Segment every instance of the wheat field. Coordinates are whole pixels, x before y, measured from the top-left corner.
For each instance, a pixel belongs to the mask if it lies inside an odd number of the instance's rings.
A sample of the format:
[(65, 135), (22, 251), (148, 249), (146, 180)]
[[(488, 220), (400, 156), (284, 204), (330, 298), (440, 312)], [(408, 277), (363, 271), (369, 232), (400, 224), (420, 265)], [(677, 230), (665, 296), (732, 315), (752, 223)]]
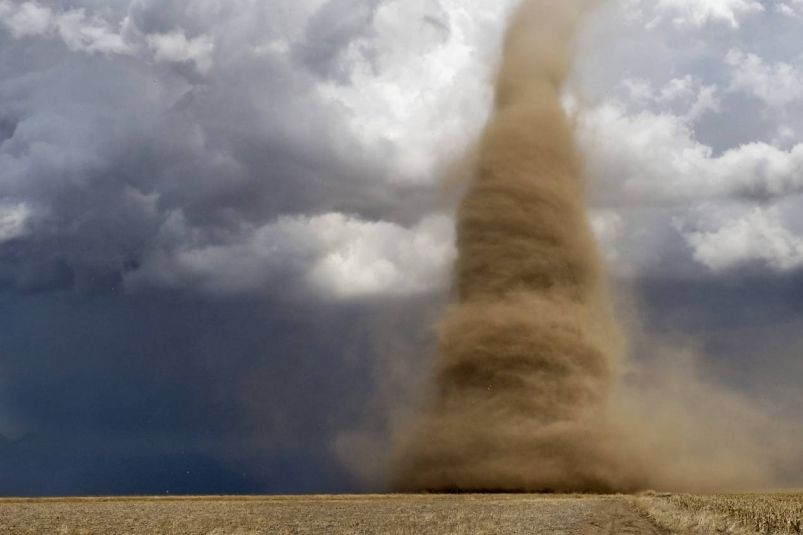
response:
[(803, 493), (795, 492), (780, 492), (769, 494), (692, 495), (687, 494), (667, 495), (645, 495), (635, 498), (635, 505), (656, 523), (676, 533), (791, 534), (803, 534)]
[(0, 533), (5, 535), (32, 534), (88, 535), (179, 534), (207, 535), (372, 534), (527, 534), (662, 533), (643, 515), (621, 498), (592, 496), (465, 495), (388, 495), (384, 496), (330, 496), (237, 498), (215, 497), (193, 498), (107, 498), (16, 500), (0, 500)]
[(637, 496), (479, 495), (416, 495), (257, 497), (166, 497), (7, 499), (0, 500), (0, 535), (36, 534), (81, 535), (179, 535), (400, 534), (562, 534), (567, 535), (620, 534), (799, 533), (803, 516), (803, 494), (675, 495), (650, 493)]

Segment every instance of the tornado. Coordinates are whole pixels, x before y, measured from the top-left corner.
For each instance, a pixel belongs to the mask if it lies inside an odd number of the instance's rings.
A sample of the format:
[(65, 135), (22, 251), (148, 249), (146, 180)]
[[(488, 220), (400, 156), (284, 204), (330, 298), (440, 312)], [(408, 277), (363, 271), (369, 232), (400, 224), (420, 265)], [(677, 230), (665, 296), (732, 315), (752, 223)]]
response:
[(560, 95), (571, 65), (573, 36), (589, 4), (581, 1), (526, 0), (514, 11), (504, 42), (492, 114), (479, 140), (466, 190), (456, 214), (458, 257), (454, 268), (455, 304), (447, 308), (437, 324), (438, 350), (434, 393), (403, 442), (395, 472), (395, 488), (404, 491), (602, 492), (631, 490), (639, 484), (636, 472), (621, 452), (619, 437), (610, 424), (608, 405), (623, 355), (622, 338), (613, 314), (606, 274), (587, 216), (583, 165)]

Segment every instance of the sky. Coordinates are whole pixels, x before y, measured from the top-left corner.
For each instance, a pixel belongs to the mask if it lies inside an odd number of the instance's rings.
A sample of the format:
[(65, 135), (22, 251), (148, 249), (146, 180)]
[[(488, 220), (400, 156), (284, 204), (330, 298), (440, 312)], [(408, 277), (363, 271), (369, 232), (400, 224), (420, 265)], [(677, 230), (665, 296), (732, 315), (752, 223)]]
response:
[[(453, 241), (454, 180), (489, 111), (495, 62), (512, 0), (0, 0), (0, 495), (321, 492), (378, 489), (392, 423), (414, 404), (432, 363), (432, 320), (449, 297)], [(563, 97), (586, 161), (592, 222), (622, 300), (637, 304), (639, 329), (650, 342), (635, 344), (633, 360), (650, 360), (656, 339), (698, 348), (701, 372), (720, 384), (788, 413), (801, 412), (803, 272), (803, 0), (610, 0), (591, 17), (577, 40), (577, 65)]]

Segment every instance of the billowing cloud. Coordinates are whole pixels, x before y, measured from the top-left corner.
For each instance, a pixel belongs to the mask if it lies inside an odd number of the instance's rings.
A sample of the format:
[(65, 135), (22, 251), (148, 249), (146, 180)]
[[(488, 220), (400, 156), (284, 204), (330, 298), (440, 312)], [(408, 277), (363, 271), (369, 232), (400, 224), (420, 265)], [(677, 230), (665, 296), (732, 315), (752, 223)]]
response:
[(800, 192), (803, 188), (803, 143), (786, 150), (765, 142), (754, 142), (729, 149), (720, 154), (695, 138), (693, 127), (686, 116), (646, 111), (630, 114), (614, 101), (591, 110), (583, 118), (583, 139), (588, 152), (589, 162), (601, 183), (600, 201), (608, 204), (657, 203), (685, 203), (717, 198), (772, 199)]
[(628, 13), (632, 18), (644, 19), (651, 28), (665, 21), (669, 21), (676, 26), (683, 28), (694, 27), (700, 27), (710, 22), (723, 23), (738, 29), (741, 18), (750, 14), (763, 11), (764, 7), (760, 2), (753, 0), (658, 0), (654, 1), (644, 0), (627, 0)]
[(0, 206), (0, 243), (21, 237), (25, 234), (31, 211), (25, 204), (17, 204), (16, 205)]
[(774, 9), (778, 12), (784, 15), (795, 18), (799, 18), (803, 13), (803, 1), (799, 0), (790, 0), (788, 1), (783, 1), (775, 3)]
[[(179, 251), (158, 251), (143, 259), (141, 267), (125, 276), (124, 281), (131, 290), (143, 286), (196, 289), (215, 294), (255, 294), (270, 292), (276, 281), (282, 280), (300, 290), (312, 288), (324, 296), (335, 298), (357, 298), (394, 295), (407, 296), (442, 288), (446, 282), (450, 264), (454, 255), (451, 221), (445, 217), (428, 217), (410, 229), (388, 222), (369, 222), (334, 213), (311, 217), (286, 217), (265, 226), (243, 233), (243, 241), (218, 245), (185, 243)], [(175, 221), (170, 225), (183, 226), (183, 222)]]
[[(308, 229), (320, 228), (319, 221), (343, 221), (344, 234), (375, 234), (378, 228), (397, 232), (402, 242), (429, 243), (428, 227), (437, 203), (438, 171), (459, 155), (481, 125), (490, 96), (487, 80), (500, 31), (504, 7), (471, 9), (457, 1), (406, 3), (303, 2), (276, 12), (247, 0), (221, 5), (195, 1), (184, 11), (156, 2), (140, 0), (100, 11), (78, 2), (57, 8), (36, 2), (0, 3), (5, 57), (24, 61), (0, 83), (8, 134), (0, 150), (4, 173), (1, 193), (14, 205), (34, 207), (26, 235), (18, 233), (0, 278), (8, 286), (23, 288), (68, 284), (86, 288), (94, 280), (115, 281), (132, 291), (150, 283), (200, 291), (271, 291), (285, 265), (319, 275), (299, 278), (324, 296), (413, 291), (432, 287), (403, 256), (368, 250), (370, 241), (359, 238), (361, 260), (379, 259), (370, 274), (336, 266), (339, 253), (314, 232), (282, 235), (287, 220), (309, 222)], [(236, 252), (240, 263), (218, 274), (220, 254)], [(437, 252), (451, 248), (449, 233), (438, 232)], [(300, 256), (284, 242), (298, 238), (307, 252)], [(443, 253), (434, 253), (434, 262), (443, 272)], [(445, 282), (426, 268), (426, 277)]]
[[(0, 493), (229, 492), (352, 490), (356, 488), (328, 447), (343, 428), (362, 418), (377, 386), (377, 344), (414, 343), (417, 363), (426, 358), (424, 310), (446, 290), (455, 237), (439, 183), (440, 171), (460, 156), (482, 122), (491, 96), (488, 83), (505, 6), (471, 6), (458, 0), (365, 2), (308, 0), (296, 2), (135, 0), (107, 3), (73, 0), (66, 2), (1, 2), (0, 7), (0, 303), (5, 319), (0, 377), (0, 436), (0, 469), (5, 474)], [(392, 324), (392, 336), (379, 336), (376, 322)]]
[[(437, 184), (441, 173), (471, 142), (483, 122), (491, 96), (489, 80), (502, 24), (511, 3), (483, 7), (462, 1), (353, 3), (345, 0), (299, 3), (276, 14), (248, 0), (223, 5), (195, 2), (182, 11), (153, 1), (140, 0), (99, 10), (79, 2), (55, 7), (32, 1), (0, 4), (5, 54), (43, 65), (32, 75), (23, 64), (0, 83), (5, 137), (0, 153), (4, 169), (3, 194), (10, 206), (26, 206), (25, 233), (14, 230), (0, 278), (8, 286), (27, 289), (69, 285), (88, 288), (97, 280), (136, 292), (150, 285), (213, 293), (267, 291), (291, 271), (318, 275), (296, 276), (293, 288), (326, 296), (389, 293), (434, 287), (390, 274), (418, 272), (397, 255), (365, 249), (355, 258), (379, 258), (364, 283), (343, 282), (345, 267), (335, 269), (337, 253), (313, 231), (300, 234), (304, 252), (283, 245), (295, 235), (280, 232), (292, 220), (312, 230), (324, 218), (338, 218), (355, 235), (379, 228), (394, 229), (441, 252), (449, 249), (450, 234), (439, 231), (437, 241), (424, 230), (438, 204)], [(612, 89), (590, 71), (583, 79), (610, 95), (578, 110), (582, 134), (601, 207), (650, 203), (678, 205), (704, 199), (774, 200), (800, 191), (803, 149), (796, 141), (794, 120), (773, 132), (773, 138), (747, 139), (738, 145), (699, 139), (697, 129), (704, 123), (710, 132), (744, 93), (778, 109), (797, 101), (797, 71), (792, 62), (770, 61), (732, 47), (724, 49), (716, 70), (678, 72), (670, 78), (629, 70)], [(761, 11), (754, 2), (681, 2), (625, 3), (616, 24), (639, 26), (645, 17), (673, 17), (674, 24), (649, 26), (646, 32), (677, 37), (704, 25), (724, 23), (738, 33), (738, 21)], [(680, 208), (661, 219), (662, 234), (679, 232), (671, 222), (694, 217)], [(236, 252), (237, 261), (225, 267), (217, 259)], [(621, 212), (622, 237), (634, 223)], [(632, 259), (620, 249), (615, 255), (633, 267)], [(695, 252), (688, 247), (685, 258), (695, 261)]]
[(713, 270), (718, 272), (742, 265), (756, 262), (760, 262), (779, 270), (789, 270), (803, 267), (803, 237), (785, 222), (780, 209), (776, 207), (765, 208), (753, 207), (749, 209), (729, 210), (713, 206), (703, 207), (700, 219), (694, 223), (700, 228), (686, 231), (688, 240), (693, 249), (695, 258)]
[(746, 54), (739, 50), (733, 48), (726, 57), (726, 61), (732, 68), (730, 90), (744, 91), (757, 97), (770, 106), (784, 106), (803, 99), (803, 70), (800, 66), (784, 62), (779, 62), (772, 64), (765, 63), (762, 58), (754, 54)]
[(68, 9), (54, 9), (33, 1), (19, 3), (3, 0), (0, 4), (0, 24), (16, 39), (40, 37), (47, 39), (59, 39), (72, 51), (94, 54), (133, 56), (138, 55), (145, 57), (145, 51), (149, 48), (154, 60), (181, 63), (194, 63), (199, 72), (206, 73), (211, 65), (211, 55), (214, 45), (207, 34), (188, 39), (182, 31), (176, 30), (164, 33), (141, 33), (128, 17), (114, 25), (98, 14), (88, 14), (86, 9), (79, 7)]
[(133, 54), (133, 48), (125, 42), (121, 35), (104, 20), (96, 16), (88, 16), (83, 9), (71, 9), (63, 11), (56, 11), (33, 1), (19, 3), (3, 0), (0, 4), (0, 25), (4, 26), (15, 38), (35, 37), (58, 38), (71, 50), (92, 53), (115, 54)]
[(151, 34), (146, 36), (147, 43), (154, 53), (154, 60), (159, 61), (185, 63), (194, 63), (200, 73), (205, 74), (210, 70), (212, 63), (212, 53), (214, 49), (214, 44), (208, 36), (204, 35), (189, 39), (181, 31), (175, 31), (165, 34)]
[[(440, 178), (455, 170), (485, 121), (492, 97), (491, 80), (506, 16), (515, 0), (269, 0), (116, 0), (0, 0), (0, 304), (4, 316), (0, 385), (0, 435), (47, 431), (49, 438), (15, 441), (6, 468), (23, 459), (44, 485), (59, 458), (62, 490), (93, 471), (76, 460), (93, 448), (116, 452), (89, 490), (98, 492), (119, 479), (115, 462), (133, 449), (182, 460), (180, 448), (215, 442), (192, 458), (219, 482), (187, 489), (266, 488), (231, 475), (269, 465), (260, 481), (307, 481), (314, 491), (328, 469), (343, 477), (321, 448), (364, 412), (365, 402), (382, 383), (375, 366), (398, 345), (417, 344), (389, 368), (423, 362), (431, 336), (424, 310), (449, 290), (448, 269), (454, 254), (450, 201), (445, 201)], [(760, 301), (764, 285), (782, 287), (757, 315), (775, 321), (803, 264), (803, 222), (798, 209), (803, 193), (803, 109), (799, 39), (800, 0), (630, 0), (606, 5), (579, 42), (580, 60), (565, 101), (576, 119), (590, 179), (594, 225), (616, 276), (627, 276), (651, 296), (645, 314), (667, 324), (678, 287), (693, 297), (713, 276), (726, 282), (750, 273), (752, 293), (737, 303)], [(737, 326), (738, 306), (725, 306), (739, 285), (722, 283), (701, 308), (676, 315)], [(165, 481), (156, 477), (140, 488), (154, 492)], [(59, 443), (70, 443), (64, 456), (53, 456)], [(244, 465), (214, 464), (235, 457)], [(232, 413), (251, 419), (232, 424)], [(163, 438), (156, 447), (142, 436)], [(376, 317), (392, 327), (375, 328)]]
[[(800, 104), (798, 52), (788, 47), (767, 48), (754, 26), (743, 29), (741, 23), (758, 16), (773, 22), (782, 34), (787, 28), (783, 15), (752, 2), (632, 2), (619, 7), (618, 15), (606, 22), (622, 32), (633, 31), (656, 51), (665, 69), (641, 61), (643, 54), (598, 41), (589, 53), (596, 62), (606, 62), (615, 72), (600, 70), (592, 62), (583, 62), (579, 77), (585, 85), (579, 103), (569, 105), (576, 114), (593, 186), (599, 234), (617, 271), (627, 275), (700, 276), (745, 268), (787, 273), (799, 269), (794, 250), (800, 221), (791, 207), (803, 192), (803, 147), (799, 135), (803, 122)], [(699, 30), (724, 24), (706, 39), (703, 50)], [(685, 35), (699, 45), (681, 46)], [(675, 17), (673, 24), (657, 24), (671, 15)], [(655, 22), (643, 30), (638, 26), (648, 20)], [(667, 48), (675, 53), (663, 55)]]

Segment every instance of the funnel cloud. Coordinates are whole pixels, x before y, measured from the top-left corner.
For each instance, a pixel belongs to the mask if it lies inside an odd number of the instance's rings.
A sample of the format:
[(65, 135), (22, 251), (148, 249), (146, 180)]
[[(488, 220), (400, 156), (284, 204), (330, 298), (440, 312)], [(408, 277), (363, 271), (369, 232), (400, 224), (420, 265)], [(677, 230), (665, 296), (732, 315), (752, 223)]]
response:
[(625, 470), (608, 412), (608, 401), (622, 358), (623, 347), (610, 302), (605, 274), (587, 217), (582, 164), (573, 140), (573, 131), (560, 102), (561, 88), (569, 70), (573, 34), (586, 7), (583, 3), (528, 0), (515, 12), (504, 43), (503, 57), (496, 84), (495, 108), (478, 145), (471, 179), (457, 213), (458, 255), (455, 270), (458, 303), (445, 311), (438, 328), (437, 392), (403, 451), (398, 471), (398, 486), (404, 490), (597, 491), (628, 490), (639, 484), (631, 469)]

